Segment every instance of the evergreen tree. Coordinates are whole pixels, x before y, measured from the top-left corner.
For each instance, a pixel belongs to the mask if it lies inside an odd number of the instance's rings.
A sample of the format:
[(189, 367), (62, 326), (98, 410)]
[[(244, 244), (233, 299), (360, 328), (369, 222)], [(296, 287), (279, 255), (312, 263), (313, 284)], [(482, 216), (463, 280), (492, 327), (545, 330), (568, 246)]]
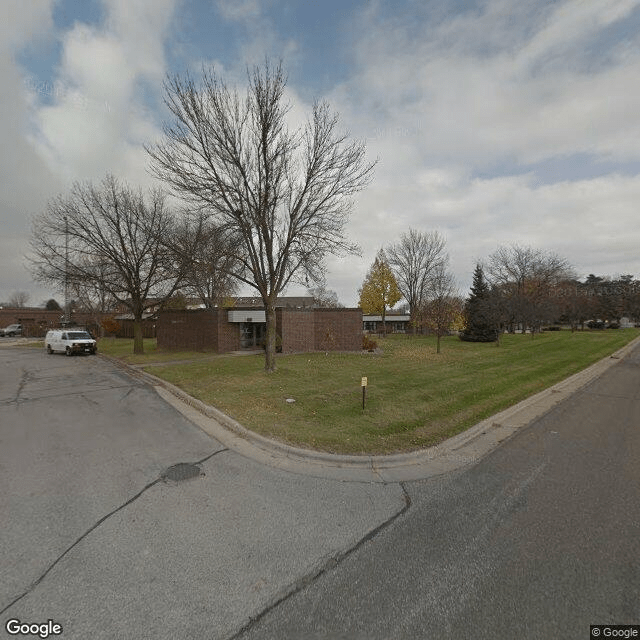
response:
[(491, 303), (491, 294), (489, 286), (485, 279), (481, 265), (477, 263), (474, 273), (470, 296), (467, 300), (465, 306), (466, 326), (465, 330), (461, 333), (460, 338), (465, 341), (480, 342), (491, 342), (496, 341), (498, 334), (496, 323), (492, 322)]
[(48, 300), (45, 304), (45, 309), (48, 310), (61, 310), (61, 308), (59, 304), (54, 298)]

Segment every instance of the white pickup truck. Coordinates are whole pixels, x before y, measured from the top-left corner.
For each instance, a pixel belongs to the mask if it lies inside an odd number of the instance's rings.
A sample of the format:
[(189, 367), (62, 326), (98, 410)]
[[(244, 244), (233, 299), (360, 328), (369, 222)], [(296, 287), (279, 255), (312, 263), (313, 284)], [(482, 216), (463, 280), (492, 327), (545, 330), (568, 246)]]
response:
[(64, 353), (68, 356), (80, 353), (84, 353), (95, 354), (97, 350), (96, 342), (89, 333), (83, 330), (77, 330), (66, 329), (62, 330), (51, 330), (47, 332), (45, 339), (45, 346), (48, 354), (56, 352)]

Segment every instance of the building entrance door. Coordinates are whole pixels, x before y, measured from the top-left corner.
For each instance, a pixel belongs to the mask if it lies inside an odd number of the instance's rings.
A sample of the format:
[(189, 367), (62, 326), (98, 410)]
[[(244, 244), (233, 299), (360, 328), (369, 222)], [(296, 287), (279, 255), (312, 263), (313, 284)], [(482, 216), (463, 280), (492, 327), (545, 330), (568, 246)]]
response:
[(266, 331), (266, 327), (264, 323), (241, 323), (240, 330), (240, 345), (242, 349), (249, 349), (263, 346)]

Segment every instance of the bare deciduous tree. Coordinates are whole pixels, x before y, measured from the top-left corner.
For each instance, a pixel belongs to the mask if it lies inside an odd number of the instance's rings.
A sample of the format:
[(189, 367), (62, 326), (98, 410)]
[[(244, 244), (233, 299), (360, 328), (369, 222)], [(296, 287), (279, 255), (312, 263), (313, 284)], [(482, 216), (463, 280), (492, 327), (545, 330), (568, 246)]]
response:
[(10, 296), (8, 302), (9, 306), (19, 308), (24, 308), (26, 305), (30, 297), (30, 293), (23, 291), (14, 291)]
[(463, 303), (458, 294), (454, 277), (448, 270), (447, 261), (438, 264), (432, 271), (429, 297), (426, 301), (424, 315), (427, 325), (435, 332), (437, 341), (437, 353), (441, 353), (441, 337), (448, 334), (454, 321), (462, 314)]
[(237, 273), (238, 278), (258, 291), (265, 307), (266, 321), (265, 371), (274, 372), (276, 345), (275, 306), (277, 297), (293, 279), (320, 281), (324, 270), (323, 258), (328, 254), (357, 253), (357, 246), (347, 240), (343, 232), (350, 209), (351, 197), (365, 187), (372, 175), (373, 164), (366, 162), (364, 145), (338, 131), (338, 118), (325, 102), (314, 104), (308, 123), (303, 130), (290, 131), (287, 120), (289, 107), (285, 99), (286, 79), (280, 64), (274, 68), (268, 62), (249, 73), (247, 93), (243, 98), (212, 70), (203, 70), (201, 86), (197, 85), (189, 75), (170, 79), (165, 84), (165, 102), (176, 120), (164, 126), (165, 140), (147, 149), (151, 157), (154, 175), (167, 182), (185, 200), (202, 208), (219, 224), (243, 239), (238, 256), (242, 268)]
[[(178, 230), (174, 245), (177, 251), (183, 246), (185, 250), (184, 258), (188, 264), (185, 276), (185, 293), (196, 296), (207, 309), (220, 305), (224, 299), (236, 294), (238, 282), (233, 274), (237, 271), (239, 247), (241, 240), (222, 227), (200, 216), (194, 223), (187, 218)], [(193, 240), (195, 234), (200, 234), (201, 240), (194, 249)]]
[(165, 240), (174, 235), (175, 219), (165, 204), (165, 198), (159, 190), (151, 191), (146, 200), (142, 192), (121, 184), (112, 176), (107, 176), (98, 187), (90, 183), (75, 183), (69, 194), (50, 201), (45, 212), (34, 219), (31, 240), (33, 254), (30, 259), (33, 275), (38, 281), (63, 287), (66, 280), (73, 287), (92, 288), (111, 296), (130, 310), (134, 319), (134, 353), (143, 353), (141, 320), (145, 310), (172, 295), (183, 280), (185, 265)]
[(408, 303), (412, 329), (414, 332), (418, 322), (419, 310), (424, 309), (432, 282), (433, 275), (438, 267), (446, 262), (447, 257), (444, 252), (445, 240), (437, 231), (426, 233), (410, 229), (408, 234), (403, 234), (399, 242), (387, 248), (388, 261), (394, 272), (398, 286), (404, 298)]
[(75, 301), (77, 308), (87, 312), (96, 314), (98, 316), (103, 313), (113, 311), (116, 305), (116, 301), (105, 285), (105, 277), (109, 271), (110, 267), (98, 258), (90, 257), (83, 261), (83, 269), (94, 274), (93, 278), (69, 282), (69, 292)]
[(508, 247), (501, 246), (489, 258), (487, 265), (487, 272), (492, 285), (501, 291), (503, 300), (507, 303), (505, 308), (510, 316), (508, 323), (513, 325), (518, 323), (530, 328), (532, 333), (553, 316), (555, 309), (550, 296), (551, 287), (572, 276), (572, 270), (568, 262), (553, 252), (546, 252), (529, 247), (523, 247), (514, 244)]
[(314, 304), (319, 307), (324, 308), (341, 308), (344, 306), (339, 302), (338, 295), (335, 291), (326, 288), (326, 283), (322, 282), (317, 285), (318, 286), (308, 288), (308, 292), (314, 299)]

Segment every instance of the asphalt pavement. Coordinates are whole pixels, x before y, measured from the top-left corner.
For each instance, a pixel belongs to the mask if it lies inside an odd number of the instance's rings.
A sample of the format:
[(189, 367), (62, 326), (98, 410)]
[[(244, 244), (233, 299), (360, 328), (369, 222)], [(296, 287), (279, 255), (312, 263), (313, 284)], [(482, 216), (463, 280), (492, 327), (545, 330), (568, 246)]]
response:
[[(640, 348), (636, 342), (586, 371), (484, 422), (433, 450), (393, 457), (337, 457), (305, 452), (256, 437), (209, 407), (204, 407), (162, 382), (94, 357), (47, 356), (34, 347), (0, 349), (0, 514), (3, 523), (0, 544), (0, 637), (9, 637), (6, 622), (60, 624), (63, 638), (395, 639), (432, 638), (589, 638), (589, 624), (640, 624)], [(172, 479), (176, 468), (194, 472), (192, 478)]]
[[(47, 356), (42, 349), (13, 347), (0, 350), (0, 515), (2, 523), (0, 543), (0, 637), (11, 637), (5, 626), (10, 619), (26, 624), (42, 624), (50, 620), (62, 626), (61, 638), (180, 639), (229, 638), (265, 610), (314, 579), (407, 509), (402, 486), (344, 482), (296, 475), (259, 464), (221, 445), (161, 399), (152, 388), (98, 357)], [(199, 466), (198, 476), (185, 480), (162, 480), (163, 473), (180, 462)]]
[[(476, 464), (440, 476), (405, 484), (411, 506), (404, 514), (342, 562), (340, 566), (268, 612), (235, 638), (239, 640), (408, 640), (412, 639), (535, 640), (576, 640), (600, 637), (640, 637), (640, 351), (638, 347), (596, 378), (519, 431)], [(591, 625), (606, 626), (592, 632)]]

